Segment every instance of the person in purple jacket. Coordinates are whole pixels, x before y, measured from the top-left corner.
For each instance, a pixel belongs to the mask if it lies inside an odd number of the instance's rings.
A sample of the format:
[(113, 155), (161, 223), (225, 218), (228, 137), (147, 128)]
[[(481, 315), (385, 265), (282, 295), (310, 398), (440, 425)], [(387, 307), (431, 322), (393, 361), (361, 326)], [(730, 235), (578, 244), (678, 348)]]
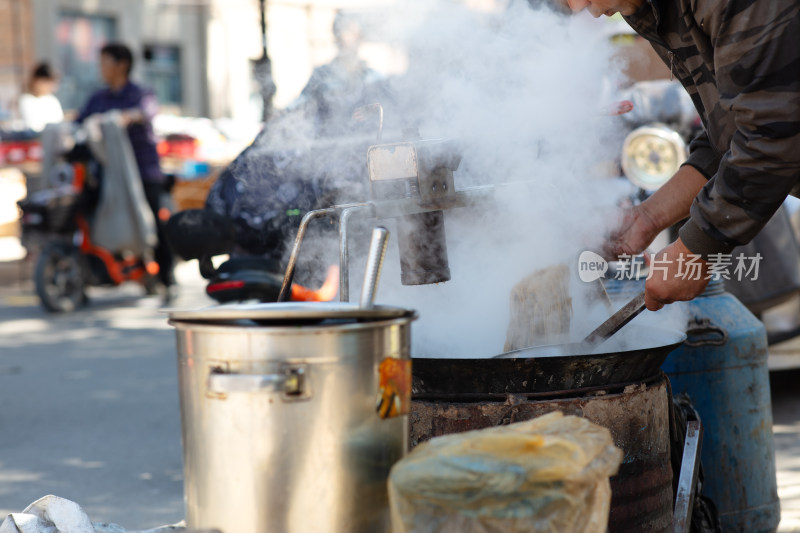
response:
[(145, 195), (156, 219), (159, 243), (155, 251), (155, 258), (159, 266), (159, 280), (164, 286), (168, 298), (172, 293), (172, 287), (175, 283), (174, 274), (174, 258), (163, 231), (163, 222), (158, 215), (163, 206), (166, 178), (161, 170), (156, 145), (156, 140), (151, 121), (157, 112), (158, 104), (153, 92), (134, 83), (129, 78), (133, 63), (133, 57), (130, 49), (125, 45), (120, 43), (108, 43), (100, 51), (100, 75), (107, 86), (92, 94), (76, 119), (80, 123), (93, 115), (115, 110), (119, 111), (125, 124), (143, 184)]

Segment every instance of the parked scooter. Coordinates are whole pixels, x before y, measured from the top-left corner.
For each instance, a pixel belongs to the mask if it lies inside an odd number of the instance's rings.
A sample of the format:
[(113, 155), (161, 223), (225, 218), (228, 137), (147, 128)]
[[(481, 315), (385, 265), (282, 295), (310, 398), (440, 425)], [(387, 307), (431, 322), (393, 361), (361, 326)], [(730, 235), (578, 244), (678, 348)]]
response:
[[(355, 109), (349, 122), (344, 127), (334, 128), (341, 134), (332, 137), (312, 138), (301, 135), (293, 142), (286, 142), (304, 121), (289, 114), (271, 122), (249, 147), (242, 152), (223, 172), (209, 191), (205, 210), (189, 210), (173, 215), (166, 226), (166, 233), (174, 251), (185, 260), (198, 259), (201, 276), (209, 280), (207, 295), (219, 302), (250, 300), (273, 303), (278, 298), (291, 245), (295, 238), (302, 218), (307, 212), (341, 203), (362, 201), (368, 194), (364, 154), (381, 134), (383, 123), (383, 107), (378, 104), (369, 104)], [(323, 277), (324, 265), (338, 263), (337, 257), (319, 257), (314, 271), (298, 275), (291, 287), (290, 299), (297, 301), (329, 301), (337, 295), (339, 282), (338, 266), (330, 266)], [(211, 257), (227, 254), (231, 257), (218, 267), (214, 268)], [(335, 226), (314, 228), (324, 233), (336, 231)], [(304, 287), (301, 283), (322, 286), (315, 290)]]
[[(632, 127), (623, 144), (620, 161), (623, 174), (635, 187), (630, 201), (637, 202), (645, 199), (667, 181), (687, 158), (689, 141), (701, 130), (701, 122), (688, 95), (677, 81), (661, 80), (635, 83), (623, 96), (634, 103), (633, 111), (622, 118)], [(770, 368), (800, 367), (800, 351), (794, 350), (791, 362), (784, 359), (779, 365), (771, 354), (784, 351), (781, 344), (800, 336), (800, 245), (785, 203), (763, 230), (747, 245), (735, 248), (731, 257), (759, 258), (759, 276), (753, 277), (724, 279), (725, 288), (747, 306), (749, 310), (765, 323), (771, 353)], [(676, 239), (679, 225), (665, 231), (657, 239), (652, 248), (657, 249)]]
[[(275, 302), (278, 298), (283, 280), (280, 264), (275, 259), (252, 254), (234, 255), (216, 267), (213, 262), (214, 257), (231, 254), (236, 246), (235, 225), (227, 218), (209, 209), (192, 209), (179, 212), (172, 216), (166, 225), (166, 233), (175, 252), (184, 260), (198, 260), (200, 274), (209, 281), (206, 290), (208, 296), (221, 303), (241, 301)], [(338, 267), (330, 267), (324, 284), (318, 290), (312, 290), (295, 283), (291, 288), (291, 300), (296, 301), (330, 301), (336, 296), (338, 289)]]
[[(79, 128), (68, 133), (63, 125), (49, 127), (42, 136), (46, 163), (44, 171), (49, 182), (47, 187), (33, 192), (18, 203), (21, 209), (22, 243), (29, 251), (37, 254), (34, 277), (35, 289), (43, 307), (50, 312), (70, 312), (88, 303), (86, 288), (92, 286), (116, 286), (129, 281), (139, 282), (148, 294), (156, 294), (158, 265), (153, 259), (153, 248), (156, 243), (155, 221), (147, 204), (126, 132), (113, 115), (101, 120), (102, 137), (89, 138), (87, 131)], [(73, 147), (64, 151), (64, 145)]]

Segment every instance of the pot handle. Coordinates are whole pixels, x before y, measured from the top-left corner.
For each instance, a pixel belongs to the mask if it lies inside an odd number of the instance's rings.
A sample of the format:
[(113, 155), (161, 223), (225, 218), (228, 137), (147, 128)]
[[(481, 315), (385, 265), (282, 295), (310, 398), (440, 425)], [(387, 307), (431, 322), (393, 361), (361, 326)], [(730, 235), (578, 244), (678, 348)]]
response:
[(292, 365), (285, 368), (283, 373), (273, 374), (247, 374), (225, 373), (218, 368), (212, 370), (208, 375), (207, 386), (208, 393), (226, 395), (232, 393), (281, 392), (286, 399), (307, 399), (310, 395), (307, 380), (307, 370), (306, 365)]
[(718, 346), (725, 345), (728, 341), (728, 332), (723, 328), (716, 325), (707, 317), (695, 318), (689, 325), (686, 331), (687, 339), (684, 341), (686, 345), (691, 347), (712, 346)]
[(278, 374), (256, 375), (246, 374), (231, 374), (217, 373), (211, 372), (208, 378), (208, 391), (212, 393), (234, 393), (275, 392), (282, 391), (287, 380), (287, 376)]

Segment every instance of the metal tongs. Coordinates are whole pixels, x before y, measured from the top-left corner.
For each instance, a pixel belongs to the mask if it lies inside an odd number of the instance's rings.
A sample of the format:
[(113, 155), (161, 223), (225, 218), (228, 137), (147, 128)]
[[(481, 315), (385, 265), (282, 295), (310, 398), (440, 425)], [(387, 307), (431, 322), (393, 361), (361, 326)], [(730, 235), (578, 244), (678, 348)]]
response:
[(591, 352), (641, 313), (645, 308), (645, 294), (643, 290), (599, 326), (585, 337), (580, 344), (581, 352)]
[(500, 359), (531, 357), (543, 348), (550, 348), (554, 350), (566, 347), (573, 347), (568, 353), (581, 354), (587, 354), (591, 353), (606, 340), (616, 333), (637, 316), (645, 309), (644, 300), (644, 292), (642, 291), (589, 334), (579, 343), (567, 345), (551, 345), (535, 346), (502, 353), (492, 357)]

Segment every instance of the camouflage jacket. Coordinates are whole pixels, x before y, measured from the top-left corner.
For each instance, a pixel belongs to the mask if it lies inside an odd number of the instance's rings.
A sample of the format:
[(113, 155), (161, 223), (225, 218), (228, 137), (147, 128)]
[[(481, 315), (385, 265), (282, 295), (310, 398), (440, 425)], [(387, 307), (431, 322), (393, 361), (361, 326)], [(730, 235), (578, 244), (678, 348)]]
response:
[(647, 0), (639, 11), (625, 19), (635, 31), (647, 39), (689, 93), (704, 123), (705, 131), (690, 143), (689, 163), (710, 180), (693, 202), (690, 218), (680, 231), (680, 237), (690, 250), (707, 258), (710, 254), (729, 253), (734, 246), (749, 242), (762, 228), (800, 181), (800, 1), (791, 0)]

